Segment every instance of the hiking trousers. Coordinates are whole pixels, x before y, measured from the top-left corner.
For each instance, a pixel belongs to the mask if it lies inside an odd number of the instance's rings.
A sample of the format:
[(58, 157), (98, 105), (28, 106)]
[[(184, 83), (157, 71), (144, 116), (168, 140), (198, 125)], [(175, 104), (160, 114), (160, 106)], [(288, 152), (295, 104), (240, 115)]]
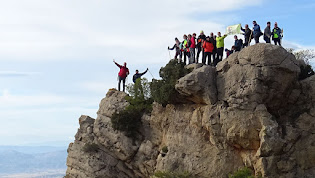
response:
[(201, 46), (199, 47), (197, 47), (197, 51), (196, 62), (194, 63), (198, 63), (199, 61), (200, 52), (202, 52), (202, 58), (204, 55), (204, 51), (203, 51)]
[(278, 42), (279, 46), (281, 46), (281, 42), (280, 38), (275, 38), (273, 39), (276, 46)]
[(123, 82), (123, 92), (125, 92), (125, 82), (126, 76), (125, 78), (118, 76), (119, 80), (118, 85), (118, 89), (120, 92), (120, 86), (122, 80)]
[(189, 64), (196, 62), (195, 61), (195, 48), (189, 48), (190, 52)]

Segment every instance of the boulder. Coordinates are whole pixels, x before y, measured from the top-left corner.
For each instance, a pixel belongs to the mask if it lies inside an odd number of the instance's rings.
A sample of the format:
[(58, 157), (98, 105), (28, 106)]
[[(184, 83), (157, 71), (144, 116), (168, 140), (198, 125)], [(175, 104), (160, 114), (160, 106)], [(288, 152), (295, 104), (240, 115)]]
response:
[(214, 67), (208, 66), (203, 66), (199, 68), (192, 71), (192, 72), (181, 78), (180, 78), (175, 86), (175, 88), (180, 94), (184, 96), (189, 100), (197, 104), (215, 104), (217, 100), (216, 79), (216, 70)]

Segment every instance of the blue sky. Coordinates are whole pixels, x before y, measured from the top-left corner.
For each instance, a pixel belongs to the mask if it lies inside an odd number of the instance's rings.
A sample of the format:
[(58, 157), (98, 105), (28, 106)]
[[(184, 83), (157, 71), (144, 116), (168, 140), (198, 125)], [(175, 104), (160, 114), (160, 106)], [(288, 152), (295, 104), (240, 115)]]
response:
[[(207, 33), (220, 31), (224, 33), (226, 26), (239, 23), (243, 25), (247, 23), (251, 25), (253, 20), (257, 21), (263, 30), (267, 21), (278, 22), (279, 26), (284, 29), (283, 46), (299, 49), (315, 49), (314, 35), (311, 30), (315, 25), (309, 21), (315, 17), (312, 11), (315, 6), (313, 1), (268, 1), (257, 0), (247, 1), (243, 0), (235, 1), (190, 0), (172, 1), (163, 0), (151, 2), (144, 0), (129, 1), (125, 0), (110, 1), (58, 0), (11, 0), (9, 1), (0, 1), (0, 104), (0, 144), (5, 145), (18, 145), (62, 142), (67, 143), (73, 140), (78, 126), (78, 119), (81, 114), (88, 115), (95, 117), (99, 102), (105, 95), (108, 89), (117, 86), (117, 77), (118, 69), (112, 62), (114, 57), (118, 63), (127, 62), (129, 68), (132, 73), (137, 69), (143, 71), (148, 67), (155, 78), (158, 77), (159, 68), (165, 65), (170, 58), (166, 47), (174, 44), (174, 37), (181, 38), (184, 33), (199, 33), (201, 29)], [(230, 47), (233, 42), (233, 37), (229, 35), (226, 39), (226, 47)], [(152, 79), (151, 75), (146, 74), (147, 78)]]

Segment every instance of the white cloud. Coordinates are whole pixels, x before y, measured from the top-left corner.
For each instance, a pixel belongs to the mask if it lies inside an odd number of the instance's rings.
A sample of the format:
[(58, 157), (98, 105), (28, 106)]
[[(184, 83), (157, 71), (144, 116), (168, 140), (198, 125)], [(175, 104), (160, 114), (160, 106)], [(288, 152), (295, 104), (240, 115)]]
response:
[(40, 74), (37, 72), (26, 72), (10, 71), (0, 71), (0, 77), (23, 77), (33, 75)]

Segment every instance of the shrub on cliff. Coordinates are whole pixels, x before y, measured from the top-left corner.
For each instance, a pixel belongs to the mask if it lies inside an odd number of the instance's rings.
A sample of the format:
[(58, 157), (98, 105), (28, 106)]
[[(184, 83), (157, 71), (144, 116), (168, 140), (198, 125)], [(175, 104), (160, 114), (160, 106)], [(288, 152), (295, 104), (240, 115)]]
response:
[(164, 171), (158, 171), (156, 172), (155, 172), (153, 176), (150, 177), (153, 178), (192, 178), (192, 177), (191, 173), (190, 173), (186, 171), (182, 172), (178, 172)]
[(245, 167), (243, 168), (242, 168), (232, 174), (231, 174), (227, 177), (232, 178), (254, 178), (254, 177), (251, 170), (249, 168)]
[(141, 122), (141, 118), (144, 113), (150, 113), (152, 109), (152, 105), (153, 101), (151, 97), (150, 96), (149, 84), (147, 80), (145, 79), (138, 79), (135, 84), (132, 84), (128, 85), (127, 90), (130, 95), (126, 97), (126, 99), (129, 103), (129, 105), (122, 111), (118, 113), (113, 114), (111, 118), (112, 126), (115, 130), (119, 130), (124, 132), (127, 136), (132, 138), (136, 138), (138, 132), (142, 124)]
[(184, 68), (185, 64), (183, 63), (179, 63), (175, 60), (171, 60), (166, 66), (161, 68), (159, 73), (162, 80), (153, 80), (150, 87), (151, 91), (152, 98), (157, 102), (163, 105), (164, 106), (168, 104), (173, 104), (177, 102), (179, 93), (175, 90), (175, 85), (178, 79), (184, 76), (190, 72), (188, 69)]

